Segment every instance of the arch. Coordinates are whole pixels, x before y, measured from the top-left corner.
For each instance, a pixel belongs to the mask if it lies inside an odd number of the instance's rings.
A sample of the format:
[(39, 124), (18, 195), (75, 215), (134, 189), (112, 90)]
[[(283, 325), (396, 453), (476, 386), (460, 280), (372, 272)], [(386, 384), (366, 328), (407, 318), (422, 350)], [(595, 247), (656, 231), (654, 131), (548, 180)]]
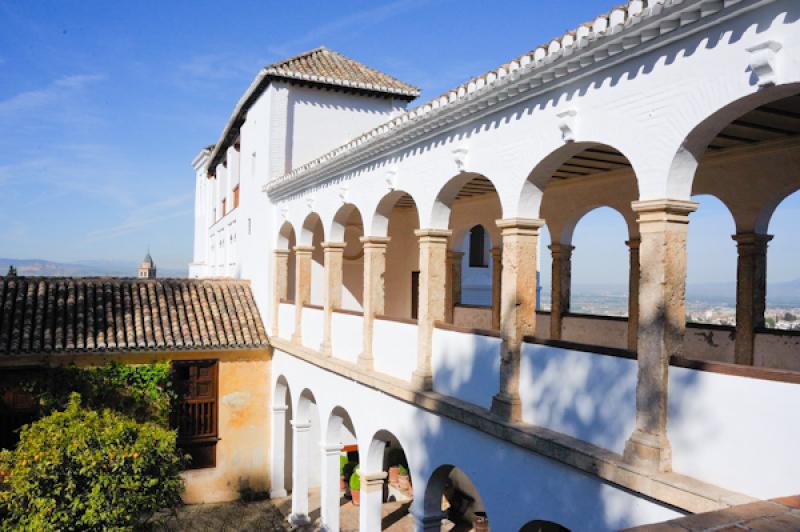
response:
[(736, 233), (736, 224), (728, 205), (715, 195), (705, 193), (691, 197), (700, 204), (688, 225), (687, 236), (686, 306), (687, 321), (703, 323), (716, 323), (708, 317), (704, 317), (706, 303), (712, 303), (716, 306), (730, 303), (730, 319), (727, 324), (722, 316), (715, 316), (713, 320), (721, 320), (719, 324), (730, 325), (735, 319), (736, 281), (736, 267), (737, 262), (736, 243), (730, 237)]
[[(633, 171), (630, 159), (615, 147), (599, 142), (589, 141), (567, 143), (553, 151), (536, 164), (523, 183), (519, 198), (517, 216), (524, 218), (540, 218), (543, 198), (545, 190), (554, 178), (560, 180), (582, 178), (616, 170)], [(634, 178), (634, 184), (636, 188), (638, 198), (638, 185)]]
[(321, 443), (323, 454), (320, 494), (320, 517), (323, 530), (339, 530), (340, 513), (343, 506), (340, 499), (340, 476), (345, 483), (345, 498), (352, 498), (348, 484), (356, 464), (350, 462), (349, 457), (354, 453), (349, 449), (357, 443), (356, 434), (352, 419), (347, 411), (342, 406), (335, 406), (329, 414), (324, 430)]
[(315, 212), (310, 212), (303, 221), (302, 227), (300, 232), (299, 245), (307, 246), (311, 246), (314, 242), (317, 231), (321, 231), (320, 241), (324, 241), (324, 228), (319, 214)]
[(300, 422), (312, 422), (312, 415), (319, 413), (315, 412), (317, 402), (312, 391), (308, 388), (304, 388), (298, 397), (298, 403), (296, 409), (296, 420)]
[(271, 497), (283, 497), (292, 491), (293, 433), (290, 421), (292, 417), (292, 402), (291, 393), (288, 382), (284, 375), (279, 375), (273, 387), (272, 402), (272, 428), (271, 433), (272, 437), (271, 454), (271, 487), (270, 491)]
[(423, 506), (425, 517), (435, 518), (442, 515), (442, 498), (447, 499), (450, 505), (447, 511), (448, 520), (455, 522), (468, 522), (476, 512), (483, 512), (486, 516), (486, 511), (478, 489), (464, 471), (454, 465), (444, 464), (434, 470), (427, 482), (423, 499)]
[(772, 218), (779, 206), (783, 204), (788, 198), (800, 190), (800, 183), (797, 183), (795, 186), (779, 192), (763, 204), (756, 218), (755, 231), (758, 234), (767, 234), (770, 229)]
[[(582, 208), (564, 223), (562, 223), (559, 229), (559, 234), (550, 236), (552, 240), (565, 245), (572, 245), (575, 230), (579, 223), (592, 213), (601, 209), (610, 209), (614, 211), (622, 217), (626, 225), (628, 232), (628, 239), (638, 235), (638, 225), (634, 214), (632, 210), (624, 211), (617, 206), (602, 203), (596, 204), (588, 204)], [(553, 226), (549, 226), (550, 230), (553, 231)]]
[(287, 249), (291, 250), (291, 247), (296, 240), (296, 233), (292, 224), (288, 220), (284, 221), (279, 230), (276, 243), (276, 249)]
[[(381, 429), (372, 436), (366, 450), (366, 454), (362, 453), (360, 471), (362, 476), (361, 483), (361, 490), (362, 503), (360, 517), (363, 530), (380, 530), (386, 528), (381, 517), (384, 497), (387, 501), (411, 498), (412, 494), (413, 475), (409, 470), (408, 486), (406, 487), (398, 474), (397, 484), (393, 484), (393, 479), (388, 474), (393, 467), (401, 465), (408, 470), (408, 461), (405, 456), (405, 448), (397, 437), (391, 432)], [(365, 489), (364, 474), (373, 479), (383, 476), (389, 476), (388, 482), (383, 485), (383, 490)], [(407, 513), (407, 506), (403, 511)]]
[(357, 206), (351, 203), (346, 203), (337, 210), (332, 219), (330, 227), (327, 232), (329, 241), (334, 242), (343, 242), (345, 237), (345, 230), (348, 223), (352, 223), (356, 219), (363, 224), (361, 213)]
[[(369, 226), (370, 230), (369, 236), (375, 236), (384, 237), (388, 235), (389, 222), (393, 211), (395, 207), (402, 205), (410, 200), (410, 202), (416, 210), (418, 204), (411, 194), (402, 190), (393, 190), (380, 199), (373, 213), (371, 222)], [(419, 214), (417, 211), (417, 227), (419, 227)]]
[(534, 520), (526, 523), (520, 528), (519, 532), (570, 532), (570, 529), (556, 523), (550, 521), (540, 520)]
[[(460, 286), (454, 287), (458, 292), (458, 300), (454, 304), (476, 305), (484, 307), (492, 307), (492, 283), (494, 266), (492, 255), (492, 246), (500, 243), (494, 242), (490, 231), (482, 224), (478, 223), (470, 227), (464, 226), (458, 233), (454, 233), (453, 244), (457, 252), (463, 253), (460, 257)], [(457, 314), (454, 309), (454, 321)], [(453, 281), (458, 282), (459, 278)]]
[(503, 207), (499, 194), (497, 194), (497, 188), (490, 178), (482, 174), (471, 172), (462, 172), (447, 181), (438, 192), (433, 204), (429, 219), (428, 225), (432, 228), (447, 229), (451, 221), (451, 213), (455, 200), (459, 198), (463, 190), (468, 184), (477, 182), (484, 183), (484, 188), (486, 181), (491, 186), (491, 190), (497, 197), (497, 201), (500, 206), (499, 211), (502, 217)]
[[(769, 243), (767, 250), (766, 270), (766, 326), (771, 327), (776, 327), (780, 325), (784, 328), (796, 329), (800, 327), (800, 321), (790, 321), (779, 319), (787, 313), (791, 314), (796, 306), (796, 289), (792, 289), (800, 275), (797, 266), (800, 262), (800, 248), (796, 231), (797, 221), (800, 217), (800, 189), (784, 198), (774, 210), (767, 229), (773, 238)], [(778, 321), (785, 321), (781, 325)]]
[(800, 83), (795, 82), (763, 88), (745, 96), (721, 102), (708, 116), (693, 127), (684, 138), (673, 157), (666, 178), (665, 197), (680, 199), (689, 199), (698, 167), (712, 141), (738, 118), (760, 107), (800, 93)]

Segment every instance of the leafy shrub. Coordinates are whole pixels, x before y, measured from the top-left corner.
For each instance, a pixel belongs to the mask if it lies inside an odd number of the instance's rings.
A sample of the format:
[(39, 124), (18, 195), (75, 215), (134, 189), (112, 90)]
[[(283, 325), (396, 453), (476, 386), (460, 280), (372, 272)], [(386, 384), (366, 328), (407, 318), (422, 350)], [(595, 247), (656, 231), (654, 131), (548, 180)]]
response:
[(142, 365), (125, 365), (113, 362), (104, 366), (88, 368), (66, 367), (56, 367), (31, 373), (23, 382), (23, 388), (39, 400), (40, 414), (44, 415), (67, 408), (72, 392), (80, 394), (84, 405), (89, 408), (99, 410), (109, 408), (141, 422), (152, 422), (168, 427), (171, 404), (174, 397), (171, 384), (171, 370), (169, 362), (159, 362)]
[(356, 491), (360, 490), (360, 472), (357, 466), (350, 477), (349, 484), (352, 491)]
[(399, 475), (404, 476), (408, 476), (409, 474), (409, 472), (407, 468), (401, 464), (397, 467), (399, 467)]
[(340, 476), (344, 474), (344, 470), (345, 466), (348, 462), (347, 456), (343, 455), (342, 454), (339, 458), (340, 464)]
[(108, 409), (99, 412), (82, 408), (80, 395), (73, 393), (64, 412), (55, 412), (22, 429), (20, 442), (15, 450), (0, 452), (0, 469), (8, 473), (6, 491), (0, 491), (0, 515), (5, 514), (0, 530), (126, 530), (138, 527), (157, 510), (178, 505), (183, 486), (180, 476), (181, 460), (176, 451), (175, 433), (152, 423), (142, 423)]

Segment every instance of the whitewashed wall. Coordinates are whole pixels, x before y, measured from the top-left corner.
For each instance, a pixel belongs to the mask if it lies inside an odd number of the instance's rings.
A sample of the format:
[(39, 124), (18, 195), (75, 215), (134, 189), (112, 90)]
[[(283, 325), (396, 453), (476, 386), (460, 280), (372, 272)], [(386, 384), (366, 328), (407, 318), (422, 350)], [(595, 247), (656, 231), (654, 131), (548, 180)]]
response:
[(331, 340), (332, 348), (332, 355), (336, 358), (355, 363), (363, 349), (363, 317), (351, 315), (343, 313), (334, 312), (332, 318), (332, 336)]
[(417, 326), (388, 320), (376, 319), (374, 323), (373, 348), (374, 370), (403, 380), (409, 381), (416, 366), (417, 344)]
[(482, 406), (487, 409), (491, 407), (492, 397), (497, 391), (499, 386), (500, 344), (499, 338), (469, 334), (436, 328), (434, 331), (432, 353), (433, 387), (434, 391)]
[(490, 520), (493, 530), (514, 531), (531, 519), (552, 520), (574, 530), (612, 530), (679, 517), (677, 513), (596, 480), (582, 473), (451, 420), (420, 409), (321, 369), (276, 350), (273, 359), (273, 382), (281, 376), (287, 378), (293, 399), (305, 386), (313, 391), (319, 408), (320, 420), (324, 424), (335, 406), (342, 406), (353, 421), (359, 447), (366, 450), (374, 434), (381, 430), (388, 431), (398, 439), (408, 459), (416, 496), (411, 509), (412, 514), (423, 516), (422, 502), (427, 480), (436, 468), (445, 464), (456, 465), (466, 474), (479, 492)]

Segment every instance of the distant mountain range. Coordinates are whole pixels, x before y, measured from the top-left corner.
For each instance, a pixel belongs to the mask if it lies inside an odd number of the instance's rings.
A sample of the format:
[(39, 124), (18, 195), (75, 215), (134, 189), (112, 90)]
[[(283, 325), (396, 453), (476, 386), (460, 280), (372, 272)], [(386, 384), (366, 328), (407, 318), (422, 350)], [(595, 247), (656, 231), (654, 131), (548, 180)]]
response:
[[(736, 286), (735, 281), (726, 283), (702, 283), (688, 284), (686, 290), (686, 297), (688, 302), (719, 303), (733, 304), (735, 302)], [(767, 289), (769, 301), (773, 304), (800, 305), (800, 278), (795, 280), (769, 283)], [(571, 290), (573, 295), (589, 297), (627, 297), (627, 285), (615, 284), (578, 284), (573, 285)], [(550, 286), (544, 286), (545, 291), (549, 291)]]
[[(97, 276), (136, 277), (139, 263), (135, 262), (103, 260), (89, 260), (72, 263), (63, 263), (39, 259), (24, 259), (0, 258), (0, 275), (5, 275), (11, 264), (16, 267), (18, 275), (25, 276), (52, 276), (56, 277), (71, 276), (75, 277), (82, 276)], [(161, 268), (156, 264), (158, 277), (186, 277), (188, 273), (187, 268)]]

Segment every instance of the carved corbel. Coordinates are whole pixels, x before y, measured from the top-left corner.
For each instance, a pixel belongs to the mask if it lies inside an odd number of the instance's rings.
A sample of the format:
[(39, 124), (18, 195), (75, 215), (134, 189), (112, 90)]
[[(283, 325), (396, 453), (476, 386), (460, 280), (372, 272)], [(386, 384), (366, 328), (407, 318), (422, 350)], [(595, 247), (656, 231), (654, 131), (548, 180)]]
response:
[(574, 109), (568, 109), (557, 114), (559, 121), (558, 126), (561, 132), (563, 141), (567, 143), (574, 142), (576, 138), (577, 120), (577, 111)]
[(770, 40), (746, 49), (750, 53), (749, 62), (750, 69), (757, 79), (757, 83), (760, 88), (770, 87), (778, 83), (777, 53), (782, 49), (781, 43)]
[(468, 155), (469, 151), (467, 147), (461, 146), (452, 151), (453, 159), (458, 173), (465, 172), (468, 162)]

